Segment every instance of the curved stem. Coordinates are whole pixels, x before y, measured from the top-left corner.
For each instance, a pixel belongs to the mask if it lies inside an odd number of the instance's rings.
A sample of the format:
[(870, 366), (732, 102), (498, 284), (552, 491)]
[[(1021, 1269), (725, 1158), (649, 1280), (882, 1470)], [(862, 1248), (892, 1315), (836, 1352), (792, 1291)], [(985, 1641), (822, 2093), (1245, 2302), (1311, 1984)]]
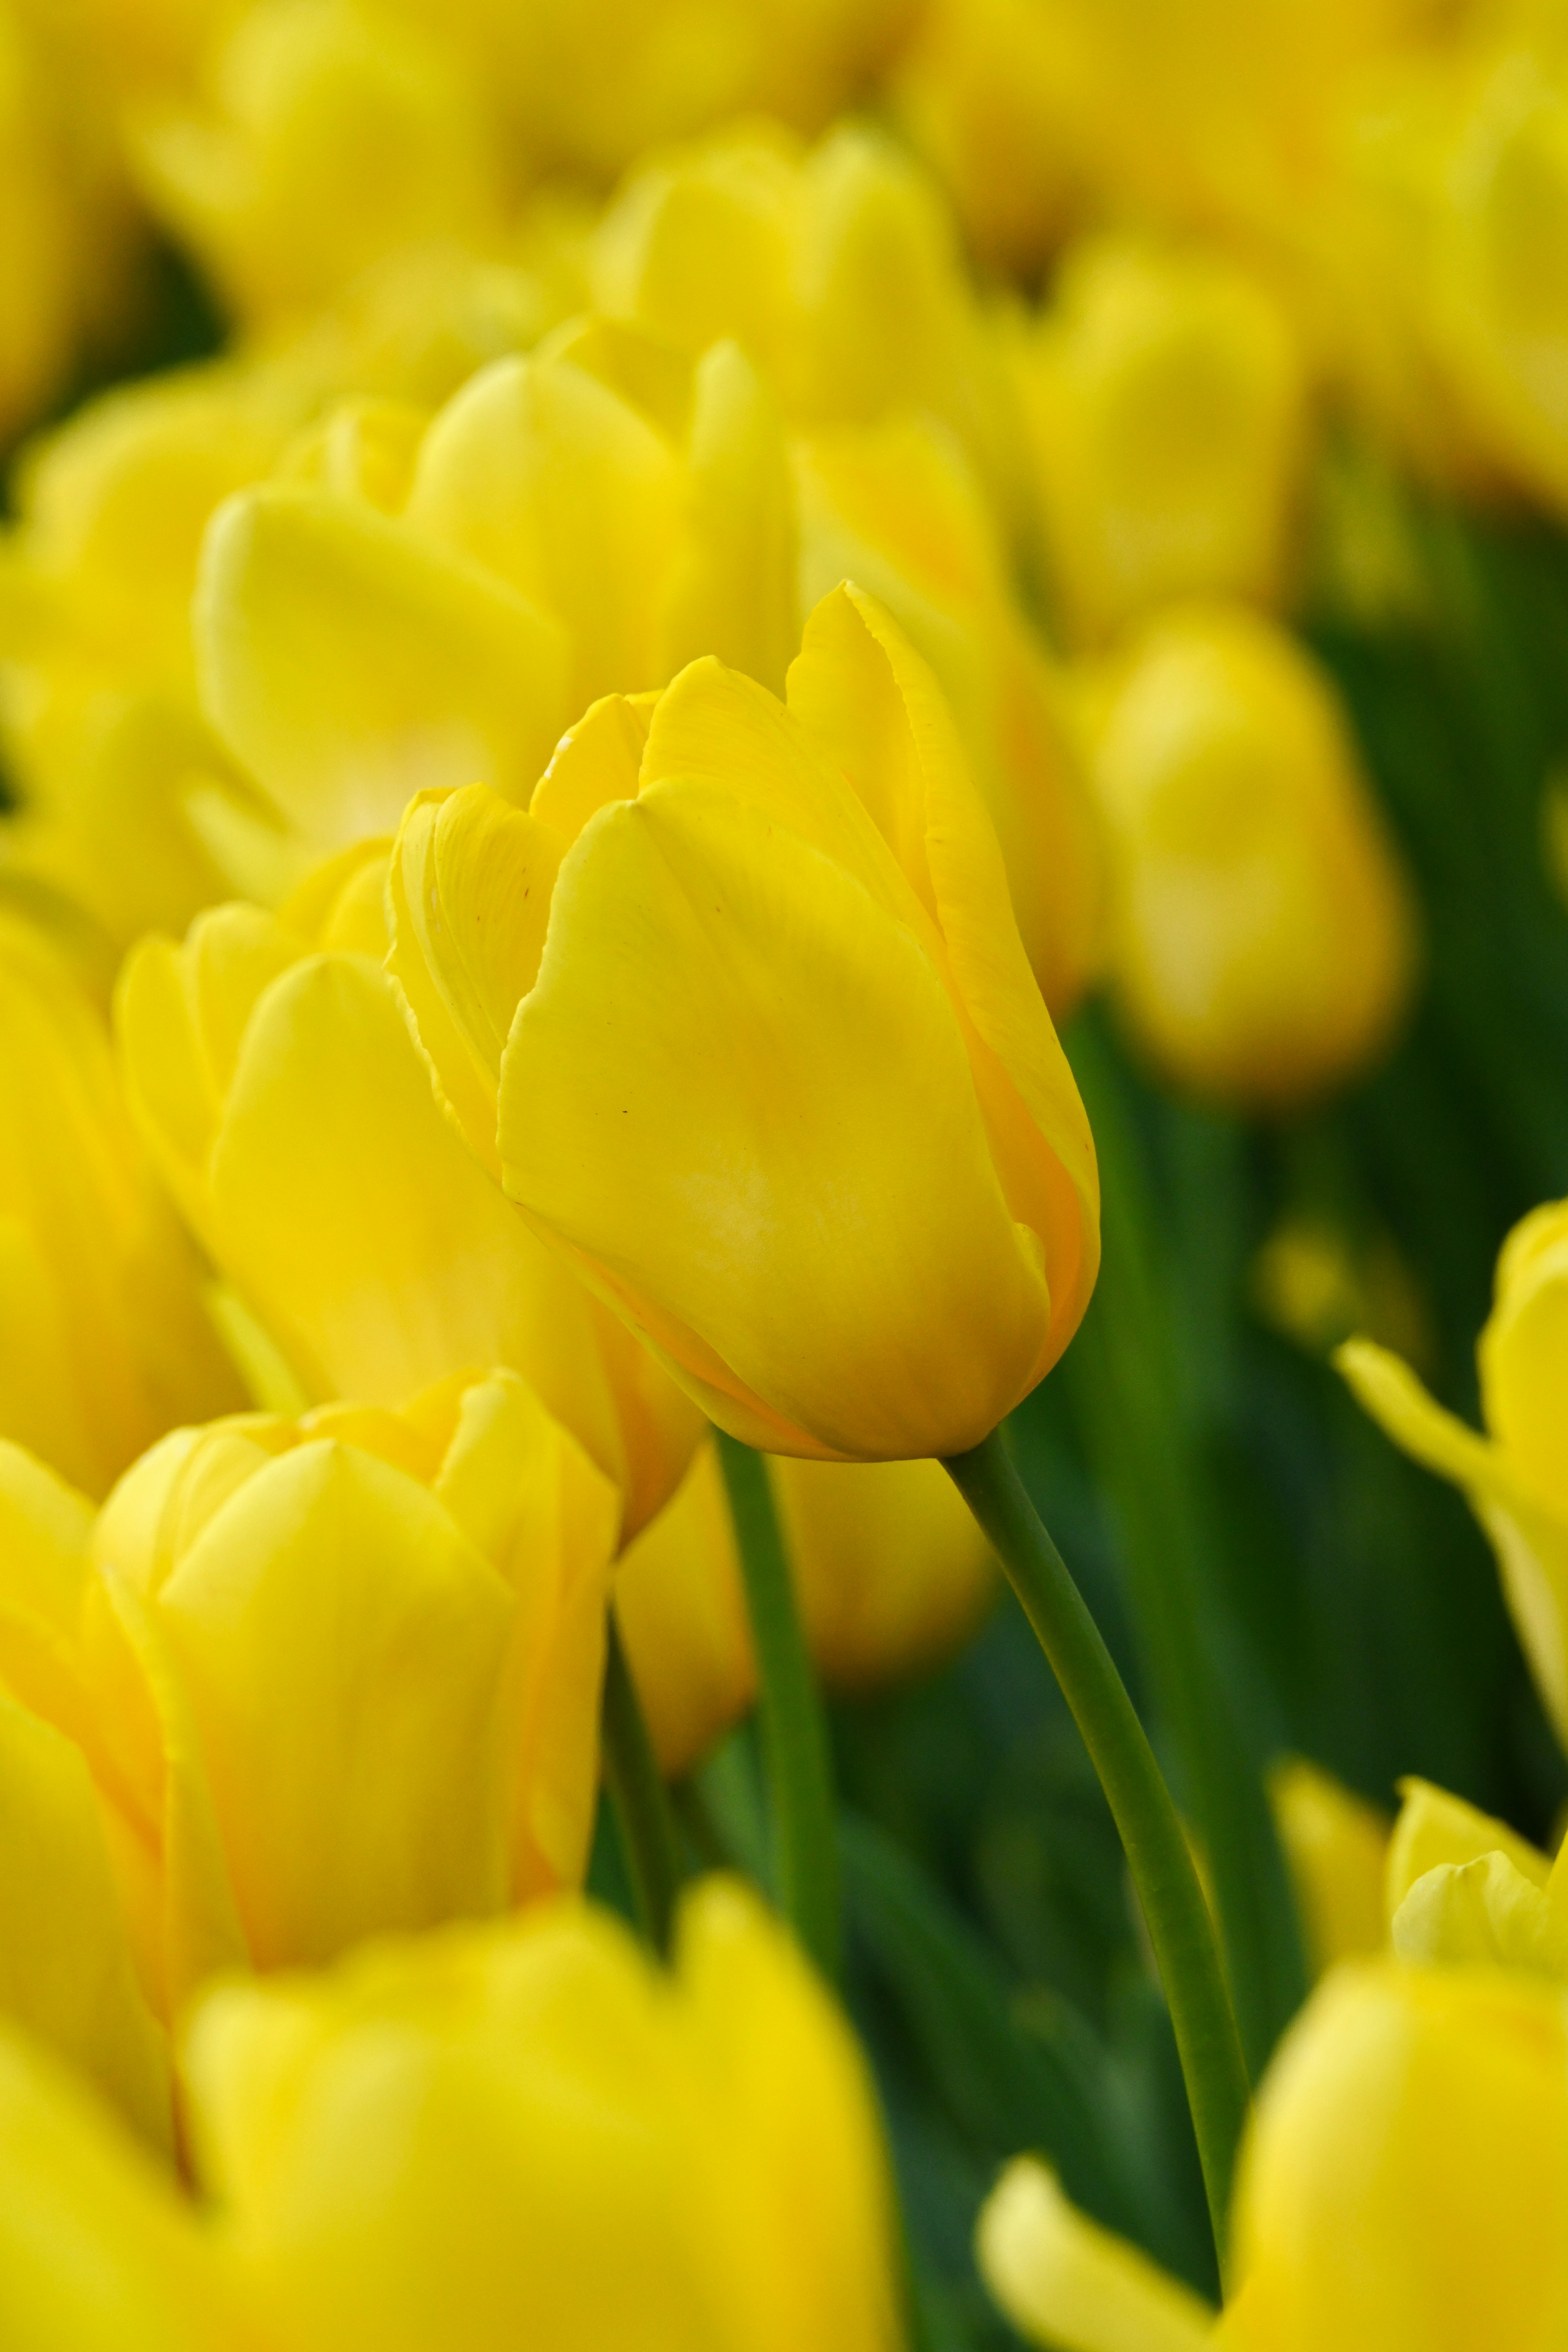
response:
[(602, 1732), (604, 1769), (640, 1923), (647, 1940), (660, 1955), (668, 1954), (676, 1902), (683, 1874), (677, 1826), (612, 1607), (608, 1618)]
[(1077, 1721), (1116, 1821), (1158, 1963), (1185, 2080), (1222, 2273), (1234, 2165), (1250, 2095), (1247, 2070), (1215, 1928), (1178, 1815), (1142, 1725), (1098, 1628), (1016, 1474), (997, 1430), (973, 1450), (944, 1464), (1001, 1560)]
[(742, 1568), (758, 1664), (763, 1749), (770, 1793), (780, 1906), (807, 1951), (829, 1979), (837, 1975), (841, 1935), (839, 1874), (829, 1746), (825, 1711), (801, 1625), (764, 1457), (720, 1430), (715, 1434)]

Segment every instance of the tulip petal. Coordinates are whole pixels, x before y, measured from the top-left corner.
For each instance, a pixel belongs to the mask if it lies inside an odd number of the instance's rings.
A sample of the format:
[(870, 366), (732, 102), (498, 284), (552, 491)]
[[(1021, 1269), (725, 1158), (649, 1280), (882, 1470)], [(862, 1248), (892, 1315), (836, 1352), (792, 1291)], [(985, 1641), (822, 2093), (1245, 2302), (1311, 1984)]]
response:
[(62, 1732), (0, 1696), (0, 1812), (5, 1827), (0, 1844), (0, 2011), (18, 2021), (91, 2078), (155, 2147), (172, 2153), (173, 2134), (168, 2056), (138, 1988), (110, 1864), (98, 1800), (82, 1753)]
[(485, 786), (469, 786), (445, 795), (422, 793), (405, 813), (390, 873), (395, 940), (389, 966), (408, 1001), (416, 1029), (462, 1131), (486, 1166), (500, 1175), (495, 1144), (496, 1100), (501, 1057), (515, 1010), (537, 975), (562, 845), (559, 835), (532, 815), (510, 807)]
[(367, 1934), (497, 1910), (506, 1897), (500, 1706), (513, 1612), (505, 1586), (423, 1486), (359, 1449), (317, 1440), (258, 1471), (211, 1519), (163, 1587), (157, 1625), (180, 1679), (205, 1769), (251, 1955), (260, 1967), (325, 1960)]
[(736, 343), (725, 341), (708, 351), (698, 364), (688, 450), (688, 478), (680, 551), (668, 589), (660, 674), (666, 677), (700, 654), (712, 654), (779, 693), (799, 637), (795, 503), (782, 420), (767, 385)]
[(310, 489), (272, 485), (231, 499), (213, 520), (193, 614), (205, 700), (214, 722), (294, 831), (324, 851), (392, 831), (415, 791), (488, 777), (514, 802), (525, 802), (567, 712), (561, 631), (500, 580), (421, 542), (375, 509)]
[(499, 1139), (511, 1197), (590, 1265), (658, 1347), (691, 1393), (738, 1435), (769, 1431), (775, 1451), (852, 1455), (951, 1452), (979, 1442), (1023, 1390), (1042, 1351), (1050, 1303), (1034, 1254), (1006, 1213), (977, 1111), (968, 1063), (942, 983), (911, 937), (834, 863), (724, 792), (670, 782), (596, 815), (562, 865), (539, 982), (520, 1010), (503, 1066)]
[(663, 683), (657, 625), (679, 521), (680, 470), (676, 452), (636, 409), (584, 370), (560, 360), (506, 358), (479, 372), (437, 417), (425, 439), (406, 512), (409, 526), (470, 560), (564, 625), (572, 649), (566, 699), (577, 710), (605, 692), (637, 690)]
[(1142, 2252), (1097, 2226), (1069, 2204), (1047, 2168), (1032, 2158), (1020, 2158), (1009, 2166), (983, 2210), (977, 2231), (977, 2255), (982, 2272), (1005, 2314), (1029, 2340), (1059, 2352), (1198, 2352), (1212, 2340), (1216, 2315), (1196, 2296), (1160, 2270)]
[(967, 772), (952, 721), (931, 675), (876, 601), (847, 584), (819, 604), (807, 623), (801, 654), (790, 671), (789, 708), (826, 752), (833, 750), (923, 902), (932, 909), (945, 941), (952, 992), (971, 1025), (974, 1083), (1012, 1214), (1040, 1236), (1051, 1296), (1051, 1318), (1034, 1377), (1044, 1376), (1076, 1330), (1093, 1286), (1099, 1262), (1099, 1186), (1093, 1143), (1079, 1091), (1018, 939), (999, 848)]

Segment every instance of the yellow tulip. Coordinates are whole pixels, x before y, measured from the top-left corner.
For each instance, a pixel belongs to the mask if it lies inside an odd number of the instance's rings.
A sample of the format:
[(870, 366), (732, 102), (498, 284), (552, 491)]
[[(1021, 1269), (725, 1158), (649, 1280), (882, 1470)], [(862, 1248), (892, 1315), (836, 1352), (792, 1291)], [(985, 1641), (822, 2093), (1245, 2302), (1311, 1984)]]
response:
[(915, 9), (915, 0), (707, 0), (697, 9), (686, 0), (533, 0), (521, 9), (503, 0), (466, 0), (457, 10), (436, 0), (403, 0), (422, 17), (477, 51), (508, 123), (510, 141), (540, 166), (573, 180), (607, 184), (645, 152), (735, 117), (772, 116), (807, 134), (819, 129), (851, 102), (900, 38)]
[(231, 905), (199, 919), (184, 946), (154, 937), (133, 951), (120, 984), (118, 1026), (129, 1095), (157, 1168), (231, 1293), (219, 1310), (257, 1395), (279, 1402), (351, 1396), (384, 1407), (477, 1364), (516, 1368), (623, 1494), (628, 1535), (657, 1509), (679, 1481), (701, 1423), (647, 1353), (508, 1209), (444, 1116), (381, 962), (385, 844), (353, 852), (310, 880), (278, 916)]
[(214, 510), (229, 494), (277, 473), (386, 507), (402, 506), (411, 458), (429, 412), (496, 353), (530, 345), (580, 299), (564, 231), (540, 216), (526, 267), (481, 262), (446, 247), (398, 255), (361, 279), (301, 333), (238, 357), (153, 377), (95, 399), (30, 450), (19, 473), (17, 517), (0, 556), (0, 741), (24, 807), (0, 828), (5, 862), (62, 890), (124, 946), (150, 928), (182, 928), (203, 908), (241, 891), (286, 889), (299, 854), (200, 712), (191, 615), (201, 542)]
[[(772, 1464), (772, 1480), (807, 1640), (825, 1683), (840, 1691), (869, 1690), (918, 1674), (945, 1657), (970, 1633), (994, 1591), (994, 1569), (984, 1538), (948, 1478), (930, 1462), (843, 1465), (784, 1459)], [(756, 1664), (729, 1509), (714, 1450), (702, 1448), (677, 1495), (623, 1555), (616, 1579), (616, 1615), (665, 1776), (679, 1777), (749, 1709), (757, 1693)]]
[(149, 1997), (166, 2016), (214, 1967), (321, 1962), (373, 1933), (484, 1915), (581, 1878), (594, 1818), (605, 1600), (620, 1508), (613, 1488), (514, 1372), (449, 1379), (396, 1414), (370, 1405), (328, 1405), (297, 1421), (258, 1413), (172, 1433), (129, 1472), (99, 1514), (80, 1570), (74, 1672), (81, 1700), (74, 1730), (104, 1796), (112, 1856)]
[(1254, 1108), (1283, 1108), (1343, 1081), (1384, 1052), (1410, 1000), (1415, 964), (1414, 905), (1331, 687), (1305, 650), (1259, 615), (1225, 606), (1184, 608), (1160, 619), (1090, 687), (1091, 772), (1106, 824), (1110, 869), (1110, 968), (1113, 989), (1131, 1034), (1164, 1076), (1202, 1097)]
[(1401, 1360), (1364, 1340), (1347, 1342), (1334, 1360), (1359, 1399), (1392, 1438), (1423, 1465), (1460, 1486), (1497, 1552), (1506, 1599), (1541, 1695), (1560, 1737), (1568, 1745), (1568, 1486), (1561, 1434), (1568, 1389), (1568, 1203), (1552, 1203), (1531, 1213), (1510, 1234), (1499, 1258), (1493, 1308), (1478, 1347), (1484, 1436), (1436, 1404)]
[(902, 128), (944, 184), (975, 251), (985, 264), (1022, 279), (1037, 278), (1082, 202), (1089, 172), (1080, 143), (1079, 97), (1073, 55), (1052, 12), (1035, 0), (929, 0), (890, 76), (890, 97)]
[(1412, 1780), (1403, 1784), (1405, 1801), (1388, 1855), (1386, 1898), (1393, 1948), (1405, 1959), (1440, 1966), (1491, 1965), (1526, 1970), (1568, 1987), (1568, 1873), (1501, 1823), (1442, 1790)]
[(257, 0), (230, 19), (220, 14), (197, 90), (153, 98), (138, 114), (133, 152), (144, 193), (180, 238), (189, 242), (243, 321), (255, 325), (295, 319), (336, 293), (369, 264), (399, 247), (431, 241), (500, 245), (509, 198), (495, 127), (471, 61), (457, 47), (389, 10), (367, 14), (342, 0)]
[(0, 921), (0, 1433), (18, 1441), (94, 1496), (100, 1495), (132, 1459), (178, 1420), (232, 1408), (241, 1397), (199, 1298), (197, 1266), (137, 1141), (117, 1081), (102, 1019), (61, 950), (17, 919)]
[(1289, 317), (1262, 280), (1221, 256), (1159, 246), (1126, 234), (1089, 239), (1068, 254), (1052, 306), (1016, 343), (1019, 385), (1031, 427), (1034, 478), (1057, 608), (1071, 640), (1100, 643), (1175, 598), (1215, 595), (1278, 604), (1291, 580), (1307, 445), (1305, 362)]
[(535, 2340), (559, 2352), (597, 2352), (620, 2342), (647, 2352), (894, 2352), (899, 2341), (887, 2171), (865, 2065), (826, 1993), (784, 1933), (738, 1885), (712, 1880), (685, 1900), (673, 1975), (660, 1974), (609, 1916), (583, 1906), (552, 1906), (514, 1923), (371, 1949), (329, 1978), (216, 1990), (197, 2012), (185, 2051), (199, 2166), (219, 2202), (226, 2245), (297, 2352), (372, 2342), (386, 2352), (432, 2352), (458, 2341), (474, 2352)]
[(81, 1744), (89, 1712), (79, 1675), (79, 1627), (93, 1514), (89, 1504), (19, 1448), (0, 1442), (0, 1912), (6, 1925), (0, 1948), (0, 2015), (24, 2027), (93, 2082), (145, 2139), (167, 2157), (174, 2141), (169, 2055), (138, 1981), (136, 1956), (121, 1907), (111, 1849), (112, 1823), (90, 1774)]
[(129, 214), (113, 142), (110, 98), (93, 47), (66, 13), (31, 0), (5, 0), (0, 10), (0, 218), (5, 224), (5, 268), (0, 272), (0, 447), (58, 394), (88, 346), (120, 321), (125, 282), (132, 276)]
[(981, 2218), (980, 2263), (1000, 2304), (1032, 2341), (1077, 2352), (1472, 2352), (1484, 2344), (1519, 2352), (1553, 2352), (1568, 2314), (1568, 1993), (1495, 1969), (1426, 1969), (1389, 1960), (1350, 1963), (1331, 1972), (1289, 2034), (1263, 2084), (1237, 2186), (1234, 2256), (1239, 2289), (1222, 2317), (1068, 2206), (1042, 2166), (1026, 2158), (1009, 2168)]
[(1319, 1977), (1339, 1961), (1377, 1953), (1386, 1942), (1385, 1895), (1391, 1824), (1384, 1814), (1321, 1769), (1301, 1759), (1288, 1759), (1273, 1769), (1268, 1784), (1270, 1805), (1293, 1883), (1312, 1970)]
[(0, 2337), (13, 2352), (261, 2352), (271, 2341), (253, 2314), (233, 2260), (189, 2205), (79, 2086), (26, 2038), (0, 2024)]
[(658, 155), (631, 175), (594, 233), (587, 268), (593, 302), (607, 316), (637, 322), (695, 359), (715, 341), (734, 338), (773, 383), (790, 422), (809, 433), (918, 411), (939, 419), (963, 443), (989, 489), (1002, 497), (1021, 461), (1008, 387), (938, 191), (887, 136), (858, 124), (839, 124), (809, 152), (761, 127), (726, 131), (685, 150)]
[(605, 700), (565, 739), (524, 816), (480, 786), (412, 803), (394, 856), (394, 966), (453, 1109), (523, 1214), (647, 1340), (687, 1391), (731, 1433), (772, 1451), (833, 1459), (902, 1459), (973, 1447), (1048, 1370), (1078, 1326), (1098, 1267), (1098, 1185), (1088, 1120), (1016, 937), (998, 854), (931, 677), (872, 600), (847, 587), (818, 606), (790, 674), (787, 706), (712, 659), (693, 664), (652, 706)]
[(809, 608), (847, 577), (874, 593), (935, 673), (1002, 850), (1014, 911), (1026, 952), (1053, 1015), (1064, 1018), (1099, 971), (1104, 950), (1103, 850), (1059, 681), (1011, 590), (1006, 557), (973, 468), (951, 436), (931, 418), (906, 417), (816, 435), (796, 446), (803, 601)]

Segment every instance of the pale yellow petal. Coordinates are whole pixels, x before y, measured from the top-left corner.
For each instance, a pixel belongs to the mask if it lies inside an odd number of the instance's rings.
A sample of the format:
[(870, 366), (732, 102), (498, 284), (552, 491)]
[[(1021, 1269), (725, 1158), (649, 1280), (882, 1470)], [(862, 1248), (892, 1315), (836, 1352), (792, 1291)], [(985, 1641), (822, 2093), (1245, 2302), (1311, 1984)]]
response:
[(1050, 2170), (1033, 2158), (1018, 2158), (1007, 2168), (980, 2214), (976, 2250), (982, 2273), (1005, 2314), (1030, 2341), (1057, 2352), (1197, 2352), (1213, 2338), (1215, 2315), (1189, 2290), (1163, 2272), (1145, 2255), (1089, 2221), (1066, 2200)]
[(561, 631), (502, 581), (419, 540), (371, 508), (312, 490), (271, 486), (242, 496), (220, 509), (208, 535), (194, 615), (205, 700), (216, 727), (295, 833), (323, 853), (393, 830), (415, 791), (487, 779), (514, 802), (524, 803), (569, 710)]
[(1415, 1777), (1400, 1782), (1402, 1804), (1388, 1847), (1385, 1881), (1385, 1912), (1390, 1922), (1416, 1882), (1437, 1866), (1461, 1866), (1498, 1850), (1531, 1885), (1545, 1888), (1550, 1867), (1547, 1858), (1505, 1824), (1435, 1785)]

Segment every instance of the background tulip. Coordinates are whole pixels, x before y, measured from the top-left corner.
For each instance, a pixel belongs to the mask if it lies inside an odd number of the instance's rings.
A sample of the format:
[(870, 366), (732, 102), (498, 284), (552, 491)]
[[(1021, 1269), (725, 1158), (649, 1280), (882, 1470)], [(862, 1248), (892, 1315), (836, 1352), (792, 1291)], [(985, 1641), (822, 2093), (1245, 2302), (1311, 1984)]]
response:
[(201, 918), (184, 946), (152, 938), (138, 949), (122, 976), (117, 1021), (131, 1097), (163, 1179), (230, 1289), (219, 1308), (257, 1395), (286, 1407), (347, 1395), (386, 1406), (474, 1364), (508, 1363), (522, 1373), (624, 1495), (627, 1531), (635, 1531), (677, 1485), (698, 1435), (699, 1420), (645, 1352), (507, 1209), (443, 1116), (378, 957), (386, 938), (381, 907), (385, 847), (369, 846), (319, 876), (277, 917), (234, 906)]
[(1384, 1049), (1409, 1000), (1415, 971), (1414, 920), (1406, 886), (1361, 776), (1354, 750), (1326, 681), (1286, 635), (1237, 607), (1190, 607), (1161, 618), (1093, 689), (1091, 772), (1106, 822), (1110, 875), (1110, 969), (1119, 1007), (1140, 1045), (1172, 1080), (1209, 1099), (1259, 1108), (1284, 1107), (1341, 1082)]
[(1020, 391), (1031, 429), (1033, 472), (1056, 610), (1072, 642), (1101, 643), (1172, 599), (1212, 595), (1278, 603), (1291, 579), (1307, 446), (1305, 360), (1289, 316), (1264, 281), (1220, 257), (1125, 236), (1104, 236), (1074, 247), (1058, 280), (1053, 306), (1015, 343)]
[(126, 1465), (175, 1421), (237, 1404), (240, 1393), (201, 1304), (198, 1268), (142, 1152), (121, 1094), (101, 1016), (64, 950), (29, 925), (9, 917), (0, 926), (0, 1432), (24, 1444), (90, 1494), (100, 1495)]
[[(926, 1671), (961, 1644), (995, 1591), (994, 1563), (969, 1512), (937, 1465), (926, 1463), (839, 1465), (782, 1459), (769, 1465), (807, 1639), (819, 1671), (829, 1688), (869, 1691)], [(626, 1549), (616, 1578), (616, 1613), (665, 1775), (677, 1778), (747, 1711), (756, 1695), (756, 1667), (732, 1526), (717, 1463), (710, 1447), (700, 1450), (675, 1498)]]
[(1563, 2056), (1568, 2011), (1562, 1991), (1493, 1970), (1415, 1969), (1373, 1960), (1334, 1969), (1292, 2029), (1263, 2086), (1237, 2193), (1237, 2293), (1222, 2319), (1073, 2210), (1037, 2164), (1024, 2158), (1009, 2168), (982, 2217), (979, 2258), (999, 2302), (1035, 2342), (1110, 2352), (1133, 2341), (1189, 2352), (1210, 2341), (1246, 2352), (1311, 2352), (1331, 2339), (1364, 2352), (1456, 2352), (1485, 2340), (1541, 2352), (1558, 2342), (1568, 2295), (1564, 2221), (1568, 2180)]
[(820, 1986), (752, 1897), (721, 1880), (687, 1899), (672, 1979), (660, 1976), (603, 1913), (562, 1906), (512, 1926), (379, 1948), (329, 1979), (219, 1990), (196, 2017), (186, 2054), (203, 2173), (222, 2202), (226, 2242), (302, 2351), (364, 2337), (401, 2352), (448, 2343), (455, 2326), (478, 2352), (538, 2327), (563, 2352), (622, 2338), (668, 2352), (779, 2352), (812, 2341), (855, 2352), (892, 2352), (899, 2342), (885, 2161), (863, 2063)]
[(87, 2092), (39, 2048), (7, 2027), (0, 2027), (0, 2332), (20, 2352), (122, 2352), (127, 2346), (158, 2347), (158, 2352), (263, 2352), (270, 2341), (248, 2309), (236, 2271), (190, 2208)]
[[(448, 1096), (482, 1108), (484, 1083), (497, 1091), (496, 1147), (507, 1192), (658, 1350), (683, 1386), (731, 1433), (772, 1449), (826, 1457), (905, 1458), (975, 1444), (1059, 1354), (1083, 1310), (1099, 1253), (1092, 1149), (1075, 1087), (1017, 944), (997, 855), (930, 676), (870, 600), (844, 590), (818, 607), (790, 677), (788, 708), (714, 663), (697, 664), (653, 707), (638, 762), (640, 715), (602, 708), (557, 757), (526, 818), (509, 819), (482, 790), (413, 804), (396, 852), (395, 962), (414, 1008), (439, 1000), (442, 1034), (423, 1030)], [(543, 940), (531, 898), (511, 887), (521, 859), (563, 853)]]

